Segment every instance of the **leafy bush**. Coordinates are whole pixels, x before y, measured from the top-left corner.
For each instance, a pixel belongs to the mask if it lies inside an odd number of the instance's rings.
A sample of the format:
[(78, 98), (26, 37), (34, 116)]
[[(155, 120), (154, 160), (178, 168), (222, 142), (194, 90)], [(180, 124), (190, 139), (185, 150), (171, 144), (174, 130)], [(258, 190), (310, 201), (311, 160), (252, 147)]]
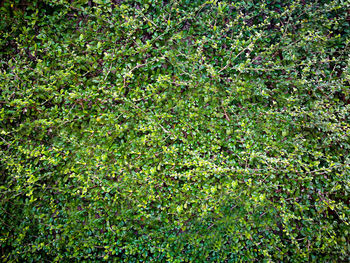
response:
[(17, 1), (1, 2), (0, 39), (1, 54), (0, 97), (0, 234), (2, 260), (8, 262), (73, 262), (115, 261), (122, 262), (234, 262), (238, 261), (287, 262), (348, 262), (350, 253), (349, 226), (350, 111), (349, 72), (349, 57), (350, 5), (345, 1), (336, 0), (308, 1), (238, 1), (82, 0), (78, 1), (58, 0)]

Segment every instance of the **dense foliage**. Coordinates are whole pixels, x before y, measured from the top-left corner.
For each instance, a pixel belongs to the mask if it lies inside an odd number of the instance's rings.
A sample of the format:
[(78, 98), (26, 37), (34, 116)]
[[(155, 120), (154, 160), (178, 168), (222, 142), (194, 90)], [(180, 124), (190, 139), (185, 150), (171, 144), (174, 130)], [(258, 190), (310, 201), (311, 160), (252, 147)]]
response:
[(176, 1), (146, 0), (39, 0), (31, 1), (0, 1), (0, 240), (2, 260), (8, 262), (95, 262), (105, 261), (128, 262), (225, 262), (248, 261), (271, 262), (348, 262), (350, 253), (349, 223), (350, 117), (349, 60), (350, 3), (342, 0), (296, 1), (269, 0), (257, 1), (180, 0)]

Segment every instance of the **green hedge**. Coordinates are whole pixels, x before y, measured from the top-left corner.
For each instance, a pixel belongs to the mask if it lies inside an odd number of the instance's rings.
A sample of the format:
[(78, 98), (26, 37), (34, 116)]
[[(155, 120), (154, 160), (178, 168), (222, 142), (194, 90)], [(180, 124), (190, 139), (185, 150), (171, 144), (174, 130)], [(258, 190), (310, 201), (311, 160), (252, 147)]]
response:
[(347, 1), (280, 1), (120, 0), (62, 0), (6, 1), (0, 2), (0, 254), (4, 262), (259, 262), (348, 262), (350, 253), (349, 223), (350, 119), (349, 59), (350, 7)]

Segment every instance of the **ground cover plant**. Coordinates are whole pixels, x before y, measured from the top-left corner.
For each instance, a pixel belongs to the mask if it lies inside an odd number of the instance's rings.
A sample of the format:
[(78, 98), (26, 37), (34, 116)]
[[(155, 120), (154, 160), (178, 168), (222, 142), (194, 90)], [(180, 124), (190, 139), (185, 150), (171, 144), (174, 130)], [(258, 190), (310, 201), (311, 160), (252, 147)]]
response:
[(350, 262), (349, 219), (350, 117), (349, 60), (350, 2), (338, 0), (295, 1), (139, 0), (33, 0), (0, 1), (0, 253), (2, 262)]

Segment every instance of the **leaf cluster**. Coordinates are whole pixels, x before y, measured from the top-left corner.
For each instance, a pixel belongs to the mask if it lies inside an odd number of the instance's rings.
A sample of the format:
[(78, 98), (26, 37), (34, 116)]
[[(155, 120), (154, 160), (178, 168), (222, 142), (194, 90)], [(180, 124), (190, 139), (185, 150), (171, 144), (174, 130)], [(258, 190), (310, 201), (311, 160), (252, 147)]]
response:
[(349, 226), (350, 117), (349, 60), (350, 5), (342, 0), (297, 1), (137, 0), (35, 0), (31, 1), (17, 0), (0, 3), (0, 214), (0, 233), (1, 259), (5, 262), (207, 262), (348, 262), (350, 253)]

